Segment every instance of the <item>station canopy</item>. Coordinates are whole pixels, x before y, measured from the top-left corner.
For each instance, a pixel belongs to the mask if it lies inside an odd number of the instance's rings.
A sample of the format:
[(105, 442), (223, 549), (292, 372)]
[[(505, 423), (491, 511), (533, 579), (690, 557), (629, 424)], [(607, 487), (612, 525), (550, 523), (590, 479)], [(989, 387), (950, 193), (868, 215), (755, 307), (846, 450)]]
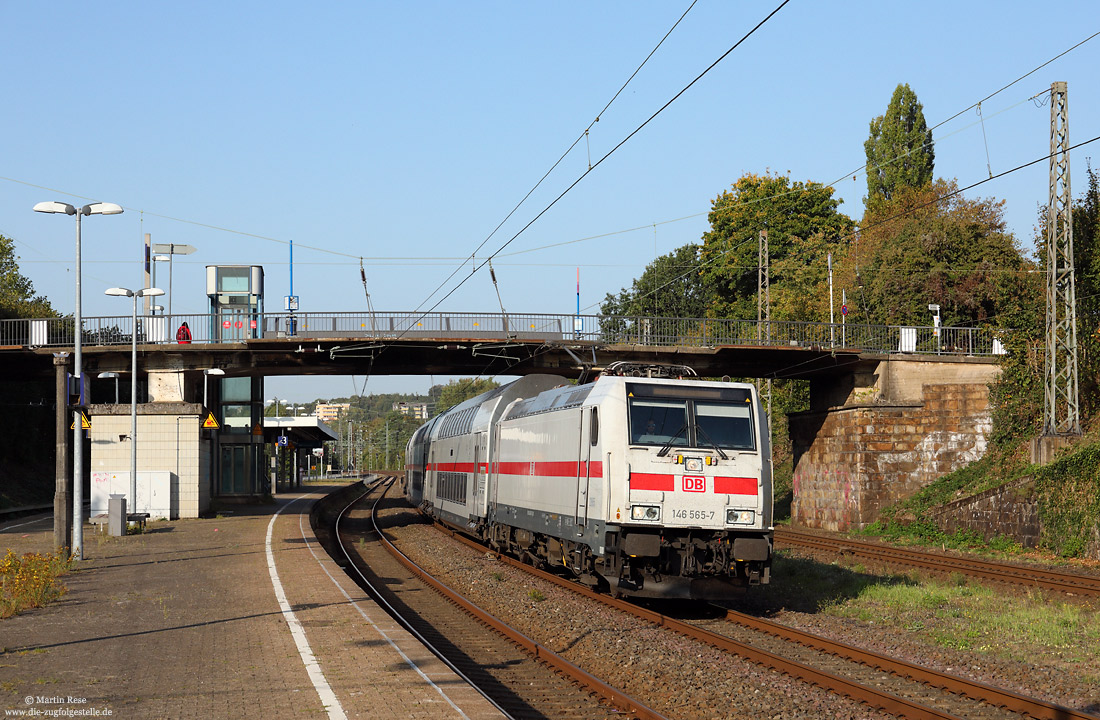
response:
[(298, 448), (310, 448), (321, 447), (324, 442), (338, 440), (339, 436), (327, 425), (318, 418), (311, 416), (286, 416), (284, 417), (265, 417), (263, 427), (264, 442), (277, 443), (280, 436), (286, 436), (289, 443)]

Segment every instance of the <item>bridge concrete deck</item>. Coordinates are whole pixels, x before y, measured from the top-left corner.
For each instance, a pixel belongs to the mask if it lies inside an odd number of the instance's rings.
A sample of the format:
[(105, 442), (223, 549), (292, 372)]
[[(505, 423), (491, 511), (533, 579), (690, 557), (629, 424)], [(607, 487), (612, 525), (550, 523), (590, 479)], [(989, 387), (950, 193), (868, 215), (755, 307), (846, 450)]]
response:
[[(238, 506), (213, 519), (152, 522), (144, 535), (111, 538), (86, 525), (84, 562), (63, 579), (69, 593), (49, 606), (0, 621), (0, 710), (96, 709), (115, 718), (498, 718), (501, 714), (391, 620), (323, 552), (309, 528), (309, 506), (331, 488), (319, 487), (281, 496), (272, 506)], [(17, 520), (0, 525), (0, 549), (44, 553), (52, 548), (51, 517)]]

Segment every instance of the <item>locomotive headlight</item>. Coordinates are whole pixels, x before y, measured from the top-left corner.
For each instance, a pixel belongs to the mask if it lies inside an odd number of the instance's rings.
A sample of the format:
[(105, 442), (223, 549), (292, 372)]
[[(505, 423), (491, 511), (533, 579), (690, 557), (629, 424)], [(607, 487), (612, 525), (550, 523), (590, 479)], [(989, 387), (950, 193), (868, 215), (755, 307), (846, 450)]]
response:
[(728, 509), (726, 513), (726, 524), (752, 524), (755, 520), (755, 511), (751, 510), (742, 510)]
[(631, 508), (631, 516), (633, 520), (652, 521), (660, 521), (660, 507), (649, 505), (633, 505)]
[(702, 472), (703, 468), (702, 458), (692, 458), (685, 458), (684, 462), (685, 470), (689, 472)]

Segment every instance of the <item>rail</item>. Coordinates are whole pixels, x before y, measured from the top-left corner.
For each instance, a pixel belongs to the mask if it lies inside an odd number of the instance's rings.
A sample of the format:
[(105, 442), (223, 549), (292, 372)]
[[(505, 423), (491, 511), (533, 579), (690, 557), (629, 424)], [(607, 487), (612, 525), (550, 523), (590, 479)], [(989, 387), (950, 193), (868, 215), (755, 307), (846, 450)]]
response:
[(1048, 569), (1032, 566), (1000, 562), (973, 557), (950, 555), (943, 553), (889, 545), (843, 537), (837, 537), (776, 527), (775, 538), (777, 545), (798, 546), (839, 554), (843, 554), (923, 568), (945, 573), (954, 573), (1028, 587), (1039, 587), (1060, 592), (1088, 596), (1100, 596), (1100, 577)]
[[(238, 343), (263, 339), (313, 340), (340, 339), (391, 341), (397, 339), (455, 341), (580, 341), (600, 344), (681, 347), (753, 346), (762, 347), (812, 347), (887, 354), (901, 353), (988, 356), (1005, 354), (999, 331), (969, 327), (889, 326), (836, 323), (780, 321), (763, 322), (727, 319), (636, 317), (507, 313), (431, 313), (401, 312), (379, 313), (345, 312), (341, 313), (191, 314), (139, 316), (135, 325), (132, 316), (87, 317), (82, 320), (82, 344), (89, 346), (130, 345), (135, 338), (140, 345), (176, 343), (176, 330), (186, 321), (194, 344)], [(70, 317), (0, 320), (0, 346), (9, 348), (72, 347), (75, 321)]]

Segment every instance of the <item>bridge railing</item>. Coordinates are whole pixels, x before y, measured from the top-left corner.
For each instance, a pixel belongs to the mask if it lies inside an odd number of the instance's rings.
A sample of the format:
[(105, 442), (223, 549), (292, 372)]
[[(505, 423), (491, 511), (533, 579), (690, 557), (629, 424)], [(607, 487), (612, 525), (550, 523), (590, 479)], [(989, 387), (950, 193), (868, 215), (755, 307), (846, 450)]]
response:
[[(140, 344), (174, 343), (179, 325), (187, 322), (193, 343), (227, 343), (279, 338), (307, 340), (340, 338), (390, 340), (400, 338), (505, 342), (509, 340), (582, 341), (621, 345), (714, 347), (725, 346), (816, 347), (883, 353), (986, 355), (1005, 354), (996, 331), (980, 328), (895, 326), (783, 321), (762, 322), (726, 319), (623, 317), (506, 313), (305, 313), (139, 316), (135, 327), (132, 316), (83, 318), (82, 343), (89, 346), (131, 344), (135, 331)], [(0, 320), (0, 347), (71, 347), (73, 343), (73, 318)]]

